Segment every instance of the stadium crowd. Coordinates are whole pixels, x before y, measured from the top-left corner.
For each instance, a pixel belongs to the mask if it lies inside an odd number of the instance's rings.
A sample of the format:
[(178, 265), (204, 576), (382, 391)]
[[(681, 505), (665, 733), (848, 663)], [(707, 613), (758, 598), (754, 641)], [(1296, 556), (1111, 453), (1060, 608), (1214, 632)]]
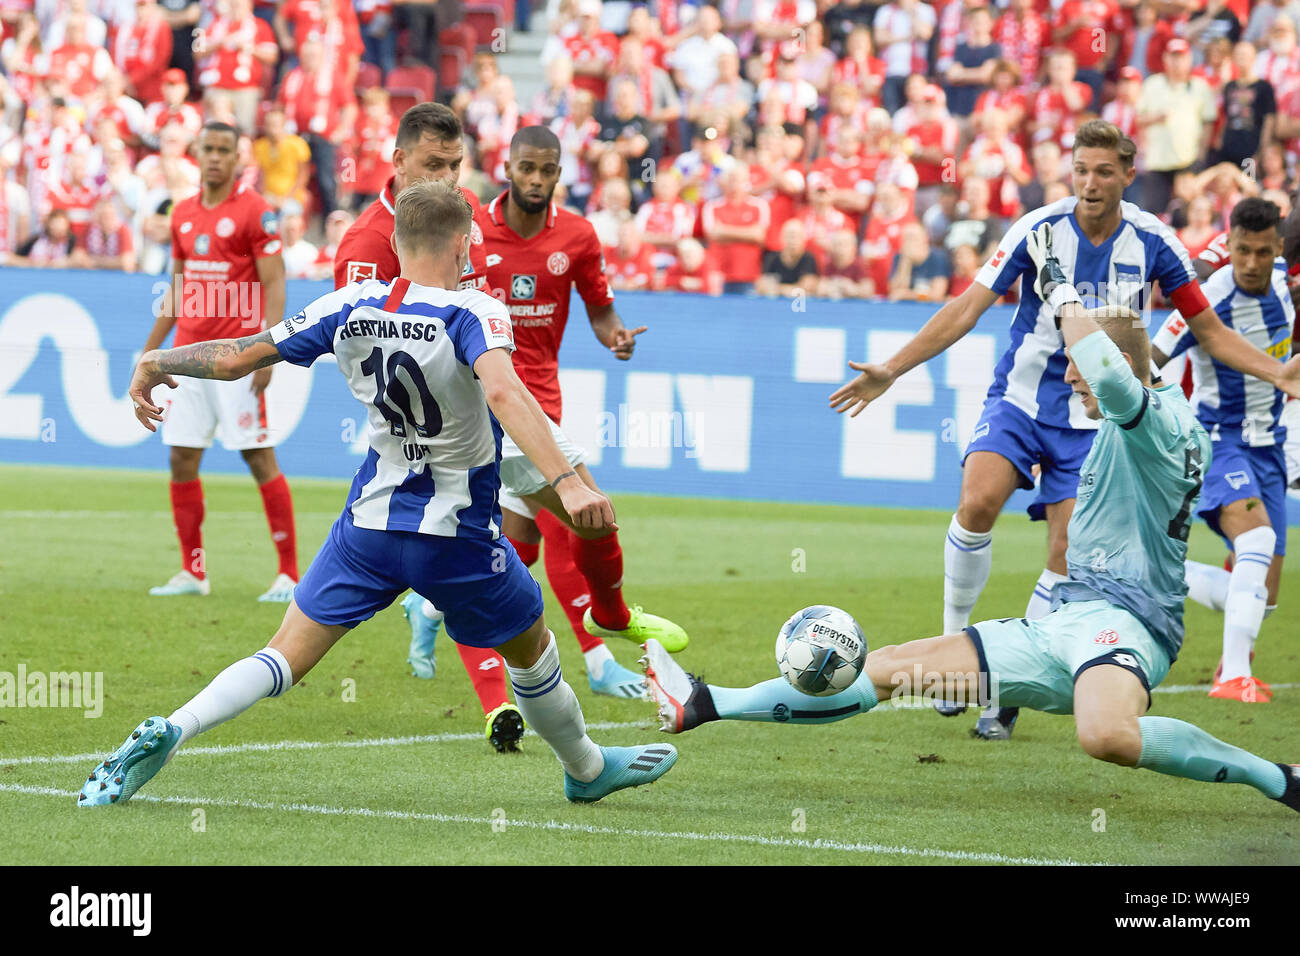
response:
[[(408, 105), (433, 96), (450, 103), (465, 124), (467, 147), (461, 181), (486, 201), (503, 189), (508, 142), (521, 125), (548, 124), (563, 143), (563, 174), (556, 198), (589, 217), (600, 237), (613, 288), (938, 301), (963, 292), (1015, 216), (1069, 194), (1069, 155), (1075, 128), (1094, 115), (1112, 121), (1138, 142), (1138, 178), (1125, 197), (1165, 218), (1194, 256), (1220, 232), (1240, 198), (1262, 194), (1288, 212), (1300, 157), (1300, 0), (935, 0), (722, 0), (716, 7), (675, 0), (553, 0), (542, 58), (544, 90), (524, 103), (498, 65), (499, 30), (476, 36), (499, 7), (371, 0), (0, 0), (0, 257), (9, 265), (167, 272), (170, 205), (199, 190), (192, 145), (204, 120), (228, 121), (242, 130), (243, 180), (278, 209), (287, 276), (328, 278), (337, 241), (388, 180), (397, 118)], [(527, 2), (520, 0), (515, 25), (527, 28)]]

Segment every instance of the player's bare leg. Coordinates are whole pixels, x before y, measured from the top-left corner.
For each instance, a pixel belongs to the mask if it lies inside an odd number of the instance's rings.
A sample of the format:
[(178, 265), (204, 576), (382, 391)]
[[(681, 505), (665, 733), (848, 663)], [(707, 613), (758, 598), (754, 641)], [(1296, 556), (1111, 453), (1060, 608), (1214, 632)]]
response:
[(657, 702), (662, 731), (680, 733), (712, 720), (734, 720), (802, 724), (832, 723), (868, 711), (887, 698), (915, 697), (984, 703), (995, 689), (981, 685), (979, 658), (971, 639), (963, 633), (935, 637), (880, 648), (869, 653), (862, 674), (846, 691), (816, 698), (800, 692), (781, 676), (746, 688), (729, 688), (706, 684), (688, 672), (655, 641), (647, 641), (643, 660), (649, 689)]
[(291, 601), (279, 629), (267, 647), (221, 671), (201, 692), (166, 718), (148, 717), (108, 759), (98, 764), (83, 788), (78, 805), (93, 806), (125, 802), (169, 761), (178, 748), (198, 734), (231, 719), (263, 698), (280, 696), (315, 665), (349, 628), (336, 625), (323, 625), (311, 620)]
[[(1019, 485), (1020, 474), (1008, 459), (994, 452), (976, 450), (965, 458), (958, 508), (949, 525), (944, 546), (944, 564), (943, 633), (957, 633), (970, 622), (971, 613), (988, 579), (991, 569), (991, 541), (993, 527), (1006, 502)], [(965, 711), (965, 705), (939, 701), (935, 707), (943, 716), (954, 716)]]
[(151, 588), (149, 594), (156, 596), (207, 595), (211, 586), (207, 579), (201, 529), (205, 513), (204, 499), (199, 473), (204, 449), (173, 446), (169, 448), (170, 496), (174, 525), (180, 544), (181, 570), (164, 585)]
[(1146, 715), (1148, 695), (1139, 678), (1131, 671), (1110, 663), (1085, 669), (1075, 684), (1074, 705), (1077, 738), (1086, 753), (1100, 760), (1205, 782), (1246, 784), (1300, 812), (1300, 768), (1271, 762), (1224, 742), (1192, 724), (1171, 718)]
[[(574, 562), (588, 583), (592, 603), (584, 615), (584, 628), (588, 633), (602, 638), (619, 637), (630, 640), (639, 645), (652, 637), (673, 653), (683, 650), (689, 641), (686, 632), (672, 621), (645, 612), (638, 607), (629, 608), (623, 600), (623, 556), (616, 529), (576, 529), (554, 489), (546, 487), (524, 499), (532, 508), (545, 509), (571, 530)], [(575, 470), (582, 481), (594, 490), (599, 491), (594, 478), (584, 464), (576, 464)]]
[(280, 470), (273, 447), (245, 449), (241, 453), (259, 489), (262, 499), (272, 541), (277, 553), (278, 563), (277, 575), (268, 590), (257, 599), (263, 602), (286, 602), (291, 599), (293, 588), (299, 578), (296, 547), (296, 531), (290, 490), (287, 480)]
[(1255, 642), (1262, 623), (1278, 601), (1282, 556), (1274, 553), (1276, 537), (1263, 502), (1257, 496), (1224, 504), (1218, 511), (1217, 518), (1222, 535), (1231, 541), (1234, 559), (1231, 571), (1186, 561), (1189, 597), (1213, 605), (1224, 613), (1223, 651), (1209, 696), (1251, 703), (1270, 701), (1271, 688), (1251, 674)]

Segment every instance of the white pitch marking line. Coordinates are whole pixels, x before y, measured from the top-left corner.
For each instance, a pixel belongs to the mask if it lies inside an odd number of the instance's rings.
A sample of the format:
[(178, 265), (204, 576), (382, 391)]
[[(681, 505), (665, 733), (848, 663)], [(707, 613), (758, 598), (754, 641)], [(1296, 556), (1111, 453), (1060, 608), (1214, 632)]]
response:
[[(128, 511), (124, 510), (0, 510), (0, 519), (12, 518), (41, 520), (60, 519), (88, 520), (92, 519), (119, 520), (172, 517), (172, 512), (157, 510)], [(207, 511), (205, 514), (216, 517), (261, 517), (249, 510), (238, 510), (234, 511)], [(307, 518), (338, 517), (338, 511), (295, 511), (298, 517)]]
[[(856, 853), (917, 857), (969, 862), (1038, 866), (1069, 866), (1092, 865), (1069, 859), (1048, 859), (1006, 856), (1002, 854), (821, 840), (807, 840), (721, 832), (667, 831), (632, 829), (555, 821), (507, 820), (507, 826), (535, 830), (621, 837), (625, 838), (738, 843), (782, 848), (826, 850)], [(381, 819), (490, 826), (501, 821), (459, 814), (423, 813), (393, 810), (377, 810), (366, 807), (335, 807), (302, 803), (282, 804), (217, 798), (137, 795), (132, 800), (193, 807), (207, 806)], [(15, 784), (0, 784), (0, 792), (74, 799), (80, 792)]]

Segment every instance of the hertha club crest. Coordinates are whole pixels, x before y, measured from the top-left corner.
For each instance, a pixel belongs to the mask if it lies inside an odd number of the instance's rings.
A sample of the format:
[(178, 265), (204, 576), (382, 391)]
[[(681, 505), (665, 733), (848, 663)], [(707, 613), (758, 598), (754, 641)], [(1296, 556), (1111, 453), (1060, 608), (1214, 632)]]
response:
[(562, 251), (558, 251), (551, 254), (547, 260), (547, 267), (549, 272), (556, 277), (564, 275), (568, 271), (570, 263), (569, 259), (566, 253)]

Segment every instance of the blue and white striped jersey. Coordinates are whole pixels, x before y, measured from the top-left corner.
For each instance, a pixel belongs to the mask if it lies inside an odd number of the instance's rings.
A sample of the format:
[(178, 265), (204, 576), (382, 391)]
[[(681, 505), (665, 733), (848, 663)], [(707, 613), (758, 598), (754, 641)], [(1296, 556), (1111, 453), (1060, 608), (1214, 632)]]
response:
[(502, 429), (489, 410), (473, 369), (474, 362), (490, 348), (514, 349), (509, 313), (499, 301), (477, 290), (451, 290), (415, 285), (400, 277), (389, 282), (369, 280), (333, 291), (272, 328), (272, 337), (285, 360), (306, 367), (323, 354), (333, 352), (354, 396), (367, 405), (370, 450), (353, 480), (347, 506), (357, 527), (453, 537), (498, 538), (501, 518), (498, 500)]
[(998, 363), (988, 398), (1002, 398), (1043, 424), (1076, 429), (1096, 429), (1099, 423), (1086, 417), (1081, 400), (1063, 380), (1067, 363), (1053, 316), (1033, 291), (1034, 269), (1025, 245), (1029, 232), (1045, 221), (1052, 224), (1053, 247), (1067, 278), (1079, 292), (1086, 306), (1121, 305), (1143, 312), (1153, 283), (1158, 282), (1165, 295), (1192, 315), (1205, 307), (1189, 255), (1170, 229), (1155, 216), (1128, 202), (1121, 203), (1121, 225), (1101, 246), (1094, 246), (1084, 235), (1073, 214), (1079, 200), (1069, 197), (1025, 215), (1009, 229), (992, 258), (981, 269), (974, 280), (1001, 296), (1021, 277), (1020, 303), (1012, 322), (1009, 348)]
[[(1192, 364), (1194, 389), (1191, 401), (1198, 418), (1214, 441), (1230, 441), (1258, 447), (1285, 444), (1286, 427), (1278, 422), (1287, 397), (1270, 383), (1237, 371), (1215, 360), (1199, 346), (1184, 317), (1176, 311), (1169, 317), (1153, 339), (1153, 346), (1172, 358), (1186, 351)], [(1237, 287), (1231, 264), (1221, 267), (1203, 285), (1206, 295), (1222, 322), (1242, 335), (1254, 346), (1283, 362), (1291, 355), (1295, 310), (1287, 287), (1285, 261), (1277, 259), (1268, 290), (1256, 296)]]

